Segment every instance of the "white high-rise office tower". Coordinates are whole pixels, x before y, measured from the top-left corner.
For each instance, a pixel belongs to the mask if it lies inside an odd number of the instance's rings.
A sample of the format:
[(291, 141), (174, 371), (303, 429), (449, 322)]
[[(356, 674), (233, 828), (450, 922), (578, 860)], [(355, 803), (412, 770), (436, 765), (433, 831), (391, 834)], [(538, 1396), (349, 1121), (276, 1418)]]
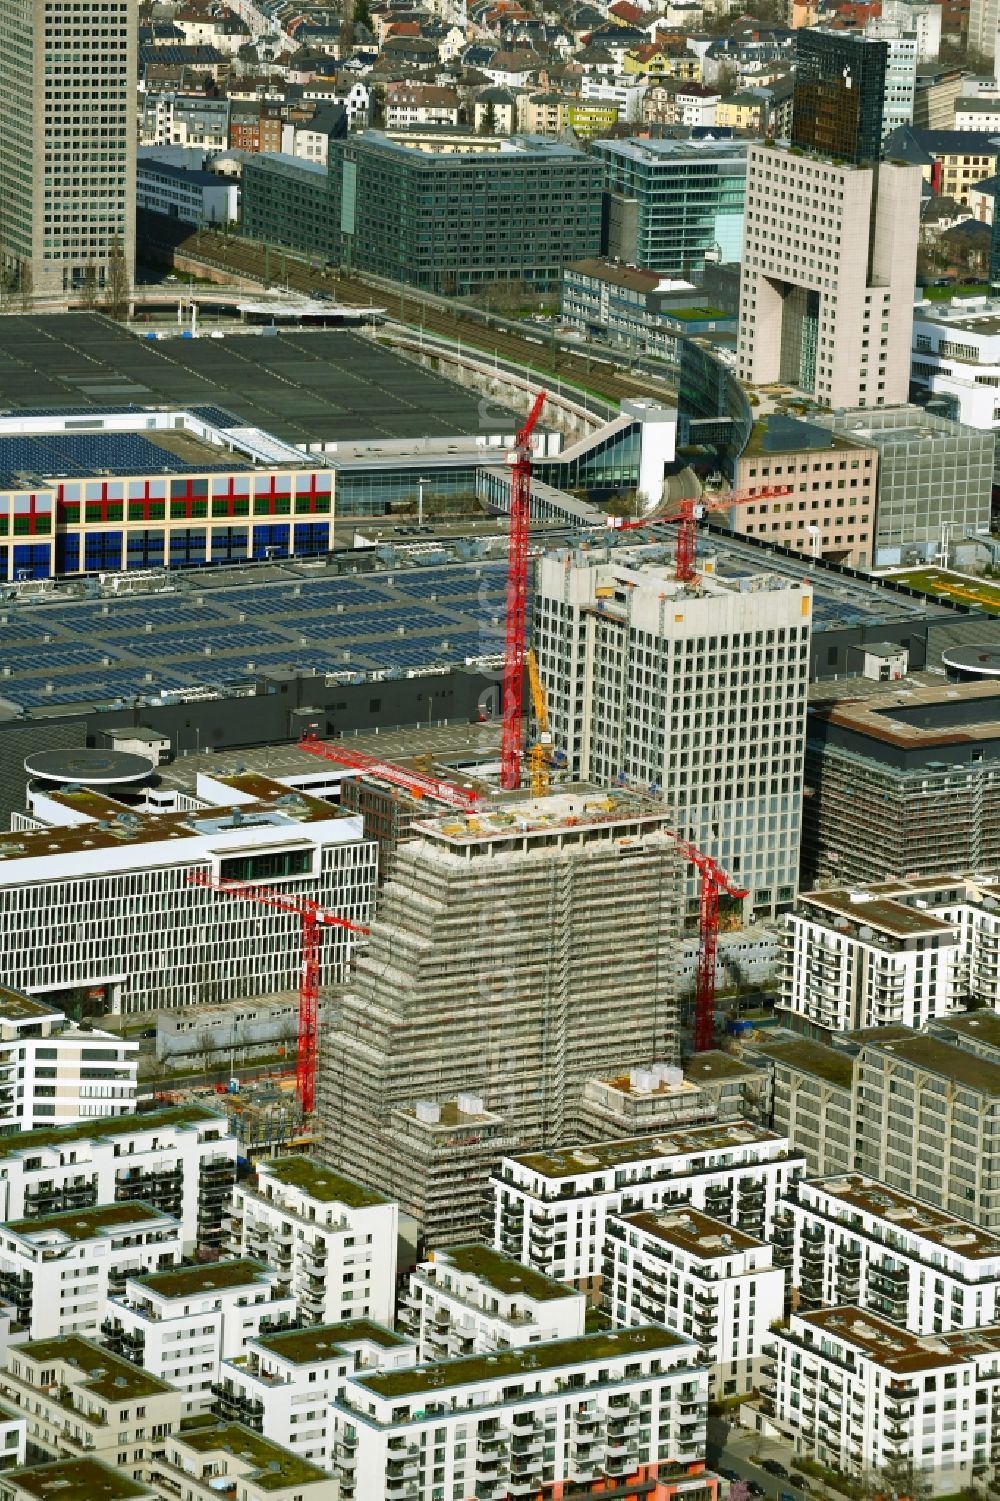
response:
[(763, 916), (790, 906), (796, 892), (812, 597), (809, 584), (770, 574), (733, 579), (701, 573), (692, 587), (675, 582), (673, 565), (637, 550), (616, 555), (583, 550), (541, 559), (537, 567), (535, 641), (555, 745), (565, 753), (570, 774), (600, 783), (655, 784), (670, 809), (673, 828), (719, 862), (748, 892), (747, 909)]
[(891, 163), (860, 165), (766, 145), (749, 148), (737, 369), (741, 379), (758, 385), (781, 381), (807, 392), (830, 408), (897, 405), (908, 400), (912, 310), (922, 181), (919, 168)]
[(135, 95), (137, 60), (137, 17), (133, 0), (0, 0), (0, 98), (3, 102), (4, 127), (0, 140), (0, 269), (7, 289), (22, 296), (55, 298), (92, 292), (96, 300), (111, 283), (131, 285), (134, 266), (135, 179)]

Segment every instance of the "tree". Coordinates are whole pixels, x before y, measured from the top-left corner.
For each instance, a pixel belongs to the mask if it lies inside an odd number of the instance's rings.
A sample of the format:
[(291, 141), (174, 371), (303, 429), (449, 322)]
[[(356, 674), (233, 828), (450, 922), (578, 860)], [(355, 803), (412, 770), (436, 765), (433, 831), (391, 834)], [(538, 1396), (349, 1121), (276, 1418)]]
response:
[(83, 285), (81, 297), (83, 307), (88, 310), (96, 309), (98, 298), (97, 269), (93, 261), (88, 261), (84, 269)]
[(23, 311), (28, 311), (31, 307), (33, 296), (33, 271), (30, 261), (25, 261), (20, 264), (18, 274), (18, 289)]
[(495, 107), (493, 101), (488, 101), (484, 109), (480, 126), (480, 134), (487, 136), (492, 136), (495, 132)]
[(370, 10), (368, 0), (354, 0), (353, 19), (354, 23), (364, 26), (368, 31), (372, 31), (372, 19)]
[(131, 289), (124, 249), (120, 238), (116, 236), (112, 243), (108, 267), (107, 280), (105, 295), (105, 308), (109, 316), (119, 321), (124, 321), (127, 316)]

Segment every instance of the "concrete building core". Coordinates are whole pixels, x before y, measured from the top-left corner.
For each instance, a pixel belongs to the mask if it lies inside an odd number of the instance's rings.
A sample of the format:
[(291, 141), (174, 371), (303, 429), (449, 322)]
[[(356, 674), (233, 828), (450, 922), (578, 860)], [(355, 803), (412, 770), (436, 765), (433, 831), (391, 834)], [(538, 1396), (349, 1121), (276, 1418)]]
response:
[[(556, 1145), (576, 1124), (586, 1079), (603, 1072), (678, 1060), (676, 981), (682, 856), (669, 832), (670, 816), (662, 804), (645, 797), (619, 791), (559, 793), (542, 800), (516, 799), (476, 816), (451, 815), (415, 821), (410, 839), (398, 846), (369, 942), (324, 1031), (319, 1085), (322, 1155), (341, 1170), (398, 1198), (404, 1211), (417, 1218), (430, 1244), (454, 1244), (476, 1229), (491, 1155), (475, 1150), (484, 1132), (493, 1138), (492, 1153)], [(449, 1182), (441, 1154), (464, 1154), (468, 1171)]]

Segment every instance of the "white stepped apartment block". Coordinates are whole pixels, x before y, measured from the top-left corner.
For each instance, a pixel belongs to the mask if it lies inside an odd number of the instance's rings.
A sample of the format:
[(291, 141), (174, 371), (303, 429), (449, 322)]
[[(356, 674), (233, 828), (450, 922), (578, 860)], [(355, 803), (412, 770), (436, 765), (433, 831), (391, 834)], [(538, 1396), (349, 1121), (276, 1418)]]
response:
[(709, 1394), (715, 1399), (753, 1390), (771, 1323), (783, 1317), (785, 1270), (772, 1264), (772, 1246), (695, 1210), (681, 1208), (613, 1217), (608, 1220), (602, 1303), (617, 1327), (656, 1322), (697, 1340), (702, 1359), (709, 1365)]
[(248, 1341), (244, 1352), (223, 1361), (213, 1409), (223, 1419), (241, 1422), (270, 1439), (327, 1468), (332, 1468), (337, 1455), (330, 1404), (342, 1391), (347, 1378), (356, 1372), (414, 1366), (417, 1362), (416, 1342), (373, 1321), (362, 1319), (342, 1323), (266, 1333)]
[(213, 1388), (219, 1379), (221, 1361), (241, 1353), (247, 1340), (269, 1328), (287, 1326), (296, 1320), (295, 1298), (277, 1291), (278, 1274), (257, 1260), (223, 1260), (196, 1266), (181, 1267), (127, 1280), (122, 1295), (109, 1303), (103, 1335), (107, 1346), (178, 1389), (183, 1395), (183, 1416), (205, 1412), (211, 1407)]
[(16, 1309), (17, 1320), (34, 1340), (69, 1334), (98, 1338), (110, 1298), (123, 1289), (127, 1276), (166, 1268), (182, 1260), (181, 1228), (178, 1221), (140, 1201), (125, 1201), (10, 1222), (0, 1228), (0, 1296)]
[(555, 1278), (591, 1288), (599, 1286), (608, 1216), (687, 1204), (749, 1235), (768, 1239), (777, 1205), (788, 1185), (805, 1171), (805, 1157), (790, 1148), (786, 1137), (746, 1121), (676, 1130), (666, 1134), (505, 1157), (491, 1180), (494, 1193), (494, 1244), (506, 1253)]
[(586, 1294), (553, 1279), (485, 1245), (471, 1244), (437, 1252), (412, 1273), (400, 1317), (401, 1325), (418, 1339), (420, 1361), (425, 1362), (518, 1347), (546, 1340), (570, 1338), (585, 1333)]
[(306, 1323), (329, 1323), (360, 1316), (391, 1325), (395, 1311), (398, 1204), (311, 1158), (299, 1156), (257, 1163), (257, 1186), (247, 1183), (236, 1186), (231, 1215), (232, 1246), (235, 1254), (259, 1257), (278, 1270), (278, 1286), (292, 1294)]
[(643, 1327), (533, 1345), (518, 1349), (351, 1378), (334, 1407), (338, 1445), (345, 1452), (337, 1470), (343, 1501), (367, 1501), (374, 1497), (432, 1501), (441, 1496), (476, 1496), (482, 1501), (533, 1497), (540, 1489), (587, 1487), (601, 1475), (616, 1481), (683, 1480), (686, 1495), (714, 1501), (716, 1480), (702, 1474), (706, 1440), (707, 1376), (694, 1343), (661, 1328)]

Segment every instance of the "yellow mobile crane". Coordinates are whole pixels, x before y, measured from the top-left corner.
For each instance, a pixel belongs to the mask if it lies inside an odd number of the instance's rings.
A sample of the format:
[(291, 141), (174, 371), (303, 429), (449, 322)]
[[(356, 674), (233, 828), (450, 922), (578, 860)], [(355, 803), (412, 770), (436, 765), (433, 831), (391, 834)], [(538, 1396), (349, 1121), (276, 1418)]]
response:
[(532, 796), (539, 797), (548, 794), (551, 788), (551, 776), (553, 763), (564, 759), (559, 752), (554, 752), (545, 692), (540, 678), (536, 653), (530, 648), (526, 656), (531, 696), (538, 732), (538, 740), (528, 748)]

